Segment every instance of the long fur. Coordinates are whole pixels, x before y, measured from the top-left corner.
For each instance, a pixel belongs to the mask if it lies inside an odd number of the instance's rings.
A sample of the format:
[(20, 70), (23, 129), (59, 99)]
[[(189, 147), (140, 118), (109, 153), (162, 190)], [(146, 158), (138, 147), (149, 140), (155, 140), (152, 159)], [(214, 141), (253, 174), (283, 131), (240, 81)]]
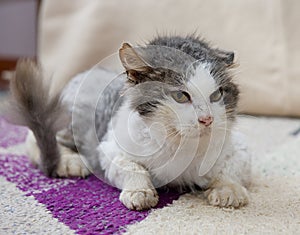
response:
[(10, 84), (10, 88), (12, 97), (12, 103), (11, 107), (13, 112), (13, 118), (17, 124), (28, 126), (34, 134), (41, 153), (41, 164), (40, 166), (46, 175), (54, 177), (56, 176), (56, 171), (60, 158), (60, 154), (56, 139), (56, 135), (57, 131), (63, 128), (66, 121), (65, 115), (62, 115), (63, 108), (60, 99), (60, 91), (51, 97), (49, 93), (50, 88), (43, 77), (40, 67), (29, 60), (20, 60), (17, 65), (16, 73)]

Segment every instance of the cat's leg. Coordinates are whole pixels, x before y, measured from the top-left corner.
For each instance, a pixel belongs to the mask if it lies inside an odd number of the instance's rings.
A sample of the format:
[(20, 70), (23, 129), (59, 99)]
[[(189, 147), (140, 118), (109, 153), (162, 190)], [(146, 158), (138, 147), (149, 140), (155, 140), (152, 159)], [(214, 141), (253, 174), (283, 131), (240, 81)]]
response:
[(115, 159), (109, 166), (109, 167), (106, 171), (106, 175), (109, 181), (113, 183), (118, 188), (122, 189), (119, 199), (128, 209), (137, 210), (141, 210), (148, 209), (157, 205), (159, 198), (157, 192), (152, 183), (149, 172), (141, 165), (137, 163), (130, 160), (124, 159)]
[(215, 168), (221, 167), (221, 169), (218, 173), (213, 176), (210, 184), (207, 191), (203, 194), (207, 197), (208, 203), (214, 206), (225, 207), (233, 207), (237, 208), (246, 205), (249, 201), (249, 197), (248, 192), (246, 188), (250, 183), (250, 155), (247, 154), (247, 152), (236, 152), (231, 156), (225, 156), (224, 162)]
[[(59, 145), (59, 149), (61, 154), (60, 159), (60, 161), (56, 170), (56, 174), (60, 177), (64, 177), (77, 176), (84, 177), (89, 176), (90, 172), (87, 167), (82, 160), (78, 153), (75, 152), (71, 150), (71, 149), (61, 145)], [(40, 158), (40, 151), (37, 145), (36, 140), (32, 132), (30, 130), (26, 140), (26, 144), (27, 154), (30, 158), (31, 162), (37, 167), (39, 167), (41, 163)]]

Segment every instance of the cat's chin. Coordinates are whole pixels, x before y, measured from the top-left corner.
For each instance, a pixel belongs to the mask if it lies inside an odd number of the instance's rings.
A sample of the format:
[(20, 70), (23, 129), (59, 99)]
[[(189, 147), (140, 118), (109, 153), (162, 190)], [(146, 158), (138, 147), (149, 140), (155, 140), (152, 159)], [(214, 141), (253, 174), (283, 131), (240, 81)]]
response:
[(197, 129), (191, 130), (186, 133), (183, 135), (182, 136), (182, 137), (187, 138), (201, 138), (207, 136), (209, 136), (211, 133), (211, 128), (209, 127), (208, 127), (201, 129)]
[(207, 127), (202, 129), (201, 129), (200, 133), (200, 137), (207, 136), (211, 134), (211, 127)]

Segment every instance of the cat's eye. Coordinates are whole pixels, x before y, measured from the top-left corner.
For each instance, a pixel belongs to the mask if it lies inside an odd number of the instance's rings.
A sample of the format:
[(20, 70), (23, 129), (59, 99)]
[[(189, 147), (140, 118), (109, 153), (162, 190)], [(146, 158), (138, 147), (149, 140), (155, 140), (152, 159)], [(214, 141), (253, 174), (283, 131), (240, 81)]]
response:
[(172, 97), (176, 102), (181, 103), (186, 103), (190, 101), (191, 100), (190, 96), (187, 92), (183, 91), (172, 91), (171, 94)]
[(220, 101), (220, 98), (221, 100), (223, 94), (223, 90), (221, 86), (220, 88), (213, 92), (210, 96), (210, 101), (211, 103)]

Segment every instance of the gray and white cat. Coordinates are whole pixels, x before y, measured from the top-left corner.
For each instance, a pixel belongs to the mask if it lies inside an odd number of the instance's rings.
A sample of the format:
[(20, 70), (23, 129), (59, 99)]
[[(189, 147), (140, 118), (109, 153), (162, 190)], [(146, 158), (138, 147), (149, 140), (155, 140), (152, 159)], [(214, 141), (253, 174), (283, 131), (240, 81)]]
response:
[(230, 70), (234, 65), (234, 54), (212, 48), (205, 42), (193, 36), (186, 37), (158, 37), (143, 47), (134, 48), (125, 42), (119, 51), (119, 58), (126, 72), (119, 75), (99, 67), (74, 77), (63, 90), (55, 95), (49, 95), (49, 87), (44, 81), (40, 69), (29, 61), (23, 61), (18, 64), (15, 78), (11, 81), (11, 90), (18, 112), (22, 118), (22, 124), (29, 126), (34, 134), (28, 144), (33, 161), (49, 176), (86, 176), (92, 172), (121, 190), (120, 199), (128, 209), (142, 210), (156, 206), (158, 202), (157, 188), (164, 186), (187, 187), (192, 188), (196, 185), (205, 190), (209, 204), (222, 207), (239, 207), (248, 203), (248, 195), (246, 187), (249, 182), (250, 162), (249, 155), (239, 136), (231, 131), (235, 118), (239, 92), (237, 87), (232, 81)]

